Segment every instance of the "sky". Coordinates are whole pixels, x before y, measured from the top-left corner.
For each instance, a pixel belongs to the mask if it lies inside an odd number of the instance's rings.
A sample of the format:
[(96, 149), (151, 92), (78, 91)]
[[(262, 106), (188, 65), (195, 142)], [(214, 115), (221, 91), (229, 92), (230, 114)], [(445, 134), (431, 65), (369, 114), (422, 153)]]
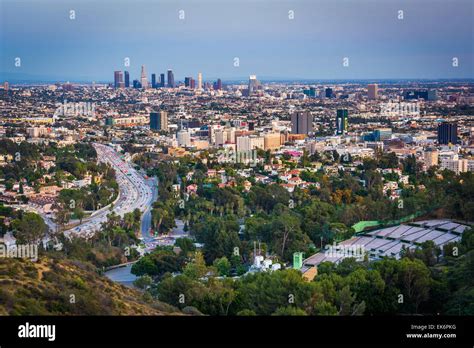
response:
[[(197, 0), (0, 0), (0, 80), (97, 81), (113, 81), (113, 70), (130, 70), (131, 79), (139, 78), (141, 65), (145, 65), (147, 74), (174, 71), (176, 80), (184, 80), (185, 75), (196, 77), (202, 71), (204, 80), (220, 78), (225, 80), (245, 78), (254, 73), (260, 79), (402, 79), (474, 78), (474, 0)], [(130, 67), (124, 67), (126, 57), (130, 59)], [(75, 11), (75, 19), (70, 19), (71, 11)], [(457, 58), (458, 66), (453, 66), (453, 58)], [(403, 19), (399, 19), (399, 11), (403, 11)], [(349, 64), (344, 66), (344, 57)]]

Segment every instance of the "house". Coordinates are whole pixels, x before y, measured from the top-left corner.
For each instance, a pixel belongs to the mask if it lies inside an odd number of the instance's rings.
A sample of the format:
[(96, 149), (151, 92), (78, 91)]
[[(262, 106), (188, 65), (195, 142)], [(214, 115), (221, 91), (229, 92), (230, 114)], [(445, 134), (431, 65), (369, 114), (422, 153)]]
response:
[(280, 186), (285, 187), (283, 188), (288, 189), (286, 190), (290, 193), (294, 192), (295, 186), (297, 185), (291, 184), (280, 184)]
[(189, 194), (197, 194), (197, 192), (198, 186), (195, 184), (191, 184), (186, 187), (186, 192)]

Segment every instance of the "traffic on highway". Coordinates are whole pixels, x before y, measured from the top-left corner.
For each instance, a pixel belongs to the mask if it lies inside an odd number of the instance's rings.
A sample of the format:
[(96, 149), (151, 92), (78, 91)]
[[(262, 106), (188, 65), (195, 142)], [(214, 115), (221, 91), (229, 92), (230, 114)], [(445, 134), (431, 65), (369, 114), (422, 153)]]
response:
[(93, 145), (97, 152), (97, 157), (99, 161), (109, 164), (116, 171), (116, 180), (119, 186), (119, 193), (118, 197), (111, 207), (105, 207), (97, 211), (89, 218), (84, 220), (83, 223), (64, 232), (65, 235), (75, 235), (83, 237), (90, 237), (96, 232), (100, 230), (101, 224), (107, 220), (107, 215), (112, 211), (118, 215), (123, 217), (125, 213), (133, 211), (138, 208), (143, 213), (148, 212), (151, 205), (156, 197), (153, 193), (152, 187), (146, 181), (130, 164), (122, 160), (120, 154), (110, 147), (104, 144), (94, 143)]

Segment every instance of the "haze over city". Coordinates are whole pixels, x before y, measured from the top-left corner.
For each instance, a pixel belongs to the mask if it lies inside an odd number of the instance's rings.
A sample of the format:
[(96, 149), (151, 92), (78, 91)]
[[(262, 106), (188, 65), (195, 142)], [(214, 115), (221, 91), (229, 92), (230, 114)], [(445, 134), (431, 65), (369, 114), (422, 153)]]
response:
[[(151, 72), (161, 72), (172, 68), (179, 80), (202, 72), (205, 78), (221, 78), (225, 80), (245, 79), (251, 74), (257, 74), (261, 80), (278, 79), (336, 79), (473, 78), (473, 2), (468, 0), (442, 1), (383, 1), (383, 6), (373, 1), (285, 1), (173, 1), (127, 0), (94, 2), (90, 1), (24, 1), (2, 0), (0, 4), (0, 76), (11, 81), (110, 81), (110, 71), (124, 69), (124, 58), (130, 58), (130, 74), (138, 76), (142, 64)], [(14, 65), (16, 57), (21, 58), (21, 68)], [(239, 58), (239, 67), (234, 66), (234, 58)], [(457, 58), (458, 64), (454, 69), (452, 58)], [(348, 66), (343, 66), (343, 58), (348, 58)], [(70, 10), (75, 11), (73, 20), (70, 16)]]

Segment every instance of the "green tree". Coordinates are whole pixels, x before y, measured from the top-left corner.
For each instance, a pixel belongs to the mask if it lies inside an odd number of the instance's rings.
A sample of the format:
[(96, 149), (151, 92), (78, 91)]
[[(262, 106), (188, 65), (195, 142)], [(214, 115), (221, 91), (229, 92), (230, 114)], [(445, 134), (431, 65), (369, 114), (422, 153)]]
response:
[(23, 244), (38, 244), (45, 235), (48, 229), (47, 225), (44, 222), (40, 215), (32, 212), (22, 213), (21, 217), (12, 221), (13, 233), (18, 243)]

